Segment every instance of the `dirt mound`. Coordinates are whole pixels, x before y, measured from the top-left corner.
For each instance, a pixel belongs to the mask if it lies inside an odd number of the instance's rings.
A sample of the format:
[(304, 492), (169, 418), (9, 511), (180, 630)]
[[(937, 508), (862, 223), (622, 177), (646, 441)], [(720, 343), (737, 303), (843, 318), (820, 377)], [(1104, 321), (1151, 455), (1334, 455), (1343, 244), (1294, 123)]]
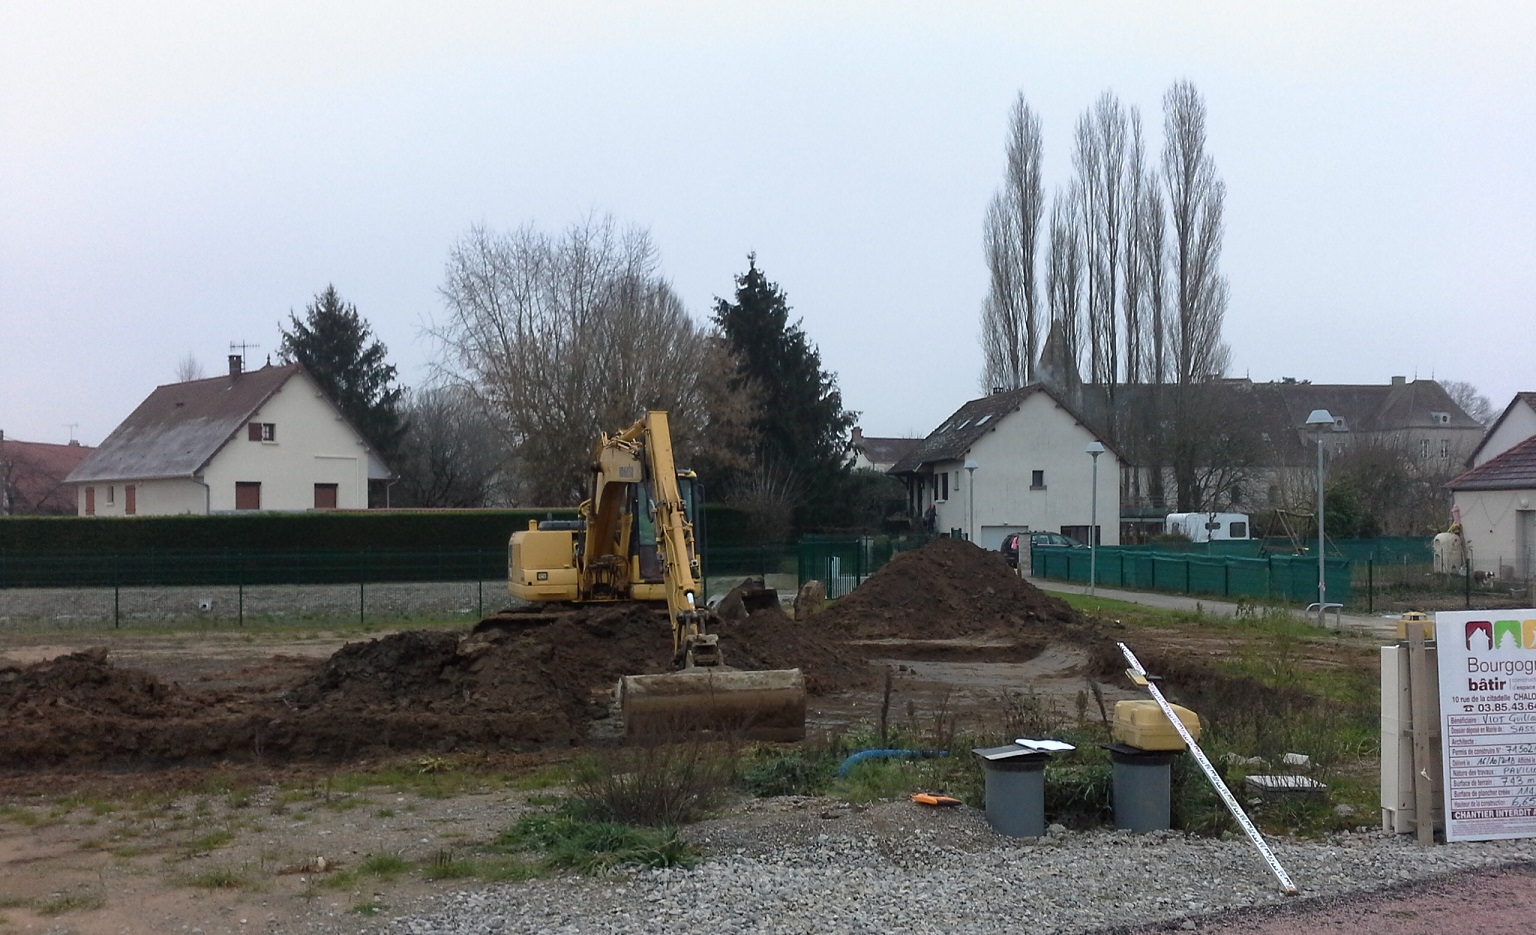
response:
[(187, 715), (200, 710), (200, 702), (177, 686), (167, 684), (149, 673), (134, 669), (118, 668), (108, 662), (106, 649), (98, 647), (73, 653), (23, 667), (0, 668), (0, 710), (9, 718), (39, 717), (52, 710), (133, 718), (148, 718)]
[(866, 654), (845, 644), (840, 634), (830, 632), (815, 618), (805, 621), (795, 621), (778, 606), (756, 611), (744, 620), (722, 626), (718, 631), (727, 664), (733, 668), (755, 670), (800, 668), (805, 676), (807, 692), (812, 695), (821, 695), (873, 685), (876, 677), (868, 665)]
[(1080, 623), (1077, 613), (1062, 600), (1049, 596), (1018, 576), (1000, 555), (959, 539), (939, 538), (916, 550), (899, 553), (850, 593), (807, 621), (849, 639), (943, 639), (1006, 632), (1035, 627), (1070, 628)]

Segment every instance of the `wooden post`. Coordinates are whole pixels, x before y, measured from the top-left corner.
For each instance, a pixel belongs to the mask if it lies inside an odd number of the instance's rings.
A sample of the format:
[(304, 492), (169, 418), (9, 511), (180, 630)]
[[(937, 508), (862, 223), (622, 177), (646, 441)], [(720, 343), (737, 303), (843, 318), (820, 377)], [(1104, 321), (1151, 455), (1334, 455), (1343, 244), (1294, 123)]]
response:
[(1421, 622), (1409, 622), (1406, 626), (1409, 643), (1409, 679), (1413, 745), (1413, 782), (1417, 839), (1420, 845), (1432, 846), (1435, 840), (1434, 833), (1432, 771), (1434, 764), (1430, 746), (1432, 732), (1438, 736), (1438, 725), (1430, 725), (1430, 692), (1438, 692), (1438, 685), (1431, 682), (1428, 673), (1428, 663), (1425, 644), (1425, 625)]

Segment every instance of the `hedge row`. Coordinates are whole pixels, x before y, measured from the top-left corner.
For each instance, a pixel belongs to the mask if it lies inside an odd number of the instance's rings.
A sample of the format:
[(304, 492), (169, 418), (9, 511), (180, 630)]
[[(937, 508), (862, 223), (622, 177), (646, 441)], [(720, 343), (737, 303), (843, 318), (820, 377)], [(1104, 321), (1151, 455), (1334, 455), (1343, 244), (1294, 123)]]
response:
[[(106, 518), (102, 517), (0, 517), (0, 552), (31, 553), (57, 551), (121, 554), (168, 550), (182, 552), (208, 550), (269, 551), (286, 549), (408, 551), (505, 549), (511, 532), (528, 527), (530, 520), (575, 518), (575, 508), (468, 510), (405, 510), (338, 512), (267, 513)], [(706, 506), (706, 525), (712, 542), (722, 545), (740, 544), (746, 527), (737, 510), (711, 505)]]

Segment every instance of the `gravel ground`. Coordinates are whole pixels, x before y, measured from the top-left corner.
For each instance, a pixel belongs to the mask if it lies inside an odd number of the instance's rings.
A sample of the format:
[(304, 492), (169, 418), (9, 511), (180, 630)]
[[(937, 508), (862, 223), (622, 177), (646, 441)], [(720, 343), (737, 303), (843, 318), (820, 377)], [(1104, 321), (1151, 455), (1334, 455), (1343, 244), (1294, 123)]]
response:
[[(1195, 929), (1198, 921), (1226, 912), (1320, 900), (1325, 904), (1470, 869), (1536, 862), (1536, 840), (1418, 847), (1410, 837), (1363, 831), (1322, 840), (1270, 842), (1302, 896), (1288, 898), (1246, 839), (1216, 840), (1171, 833), (1071, 832), (1056, 826), (1042, 839), (1007, 839), (992, 832), (975, 809), (931, 810), (890, 802), (862, 811), (819, 800), (769, 800), (743, 816), (693, 826), (686, 833), (713, 855), (695, 869), (648, 871), (598, 880), (573, 878), (474, 888), (393, 912), (372, 931), (403, 935), (450, 933), (709, 933), (972, 933), (1011, 932), (1090, 933), (1152, 926)], [(302, 933), (359, 931), (357, 918), (312, 918)]]

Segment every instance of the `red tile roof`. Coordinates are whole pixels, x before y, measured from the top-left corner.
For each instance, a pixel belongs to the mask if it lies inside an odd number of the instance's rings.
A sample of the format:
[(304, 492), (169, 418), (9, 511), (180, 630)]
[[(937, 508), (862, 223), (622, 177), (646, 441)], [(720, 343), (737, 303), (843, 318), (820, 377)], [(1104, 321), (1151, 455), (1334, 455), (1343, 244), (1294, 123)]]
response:
[(0, 443), (0, 479), (8, 486), (3, 503), (13, 514), (74, 514), (76, 510), (75, 491), (66, 481), (67, 476), (95, 450), (77, 443), (55, 444), (3, 439)]

